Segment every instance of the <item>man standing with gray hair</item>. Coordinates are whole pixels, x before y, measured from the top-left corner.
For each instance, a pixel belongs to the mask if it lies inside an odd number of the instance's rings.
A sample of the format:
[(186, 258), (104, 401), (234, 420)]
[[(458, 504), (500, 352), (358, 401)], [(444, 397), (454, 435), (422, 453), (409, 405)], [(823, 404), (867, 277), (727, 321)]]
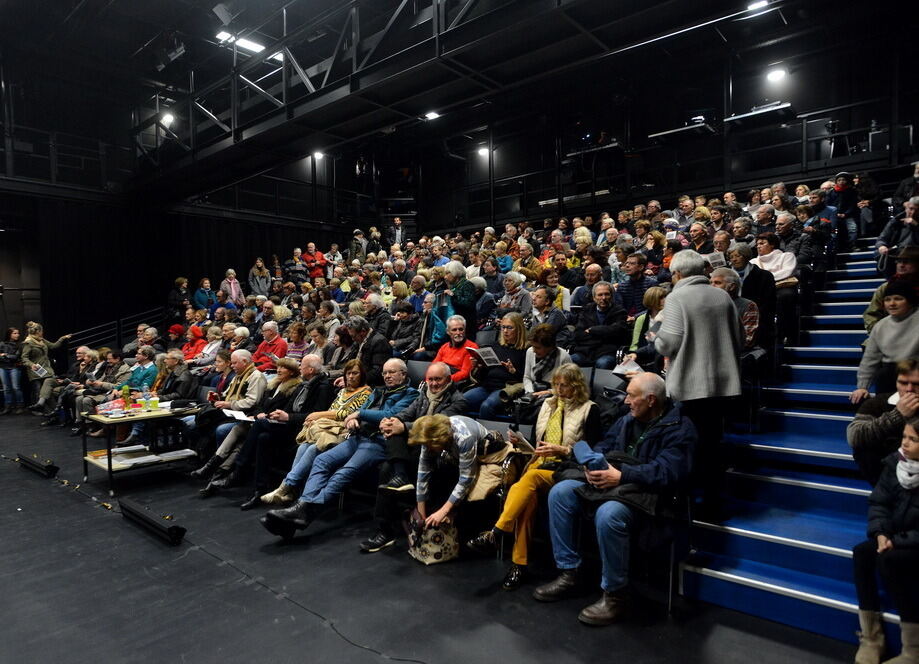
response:
[(682, 413), (692, 420), (699, 434), (698, 468), (707, 503), (717, 494), (720, 482), (719, 461), (726, 399), (741, 395), (739, 356), (743, 346), (735, 308), (730, 296), (723, 290), (710, 287), (709, 279), (704, 275), (705, 259), (695, 251), (685, 250), (674, 255), (670, 267), (674, 287), (667, 299), (661, 327), (654, 341), (656, 351), (664, 357), (667, 369), (666, 384), (669, 396), (682, 403)]

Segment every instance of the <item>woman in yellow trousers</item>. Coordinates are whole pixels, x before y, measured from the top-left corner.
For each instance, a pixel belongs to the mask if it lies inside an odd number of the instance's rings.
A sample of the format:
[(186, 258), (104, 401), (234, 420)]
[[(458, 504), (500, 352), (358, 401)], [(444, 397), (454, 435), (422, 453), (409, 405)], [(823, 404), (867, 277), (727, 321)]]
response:
[(521, 477), (510, 489), (502, 512), (493, 529), (481, 533), (467, 543), (468, 547), (480, 553), (495, 552), (499, 538), (514, 536), (512, 563), (502, 583), (503, 590), (514, 590), (521, 585), (526, 575), (528, 545), (540, 495), (549, 492), (554, 483), (553, 474), (555, 469), (570, 453), (571, 447), (581, 439), (593, 446), (602, 436), (599, 409), (589, 398), (589, 390), (580, 367), (570, 362), (559, 366), (551, 376), (552, 394), (543, 404), (539, 412), (534, 430), (535, 453)]

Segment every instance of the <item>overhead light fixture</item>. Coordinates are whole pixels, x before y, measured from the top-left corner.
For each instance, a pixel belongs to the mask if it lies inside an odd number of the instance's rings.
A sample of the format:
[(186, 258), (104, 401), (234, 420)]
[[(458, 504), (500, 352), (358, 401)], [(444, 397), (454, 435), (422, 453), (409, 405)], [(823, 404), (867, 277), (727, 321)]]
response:
[[(217, 33), (216, 37), (221, 44), (227, 43), (231, 44), (235, 43), (240, 48), (254, 54), (260, 53), (265, 50), (265, 46), (251, 40), (244, 38), (238, 39), (228, 32), (222, 31)], [(283, 62), (284, 56), (280, 51), (270, 56), (270, 59), (275, 60), (279, 62)]]
[(175, 120), (174, 114), (167, 112), (161, 116), (160, 122), (164, 127), (169, 128)]
[(315, 151), (312, 156), (314, 160), (318, 161), (322, 160), (325, 156), (323, 152), (319, 151)]
[(766, 7), (768, 4), (768, 0), (758, 0), (750, 4), (749, 4), (747, 9), (750, 11), (754, 11)]
[(486, 157), (489, 156), (489, 152), (488, 148), (484, 147), (477, 149), (478, 156)]
[(442, 116), (437, 112), (435, 111), (431, 111), (426, 113), (425, 114), (425, 118), (428, 120), (433, 120), (437, 119)]
[(776, 68), (769, 71), (766, 76), (767, 80), (773, 83), (779, 82), (785, 78), (788, 72), (783, 68)]

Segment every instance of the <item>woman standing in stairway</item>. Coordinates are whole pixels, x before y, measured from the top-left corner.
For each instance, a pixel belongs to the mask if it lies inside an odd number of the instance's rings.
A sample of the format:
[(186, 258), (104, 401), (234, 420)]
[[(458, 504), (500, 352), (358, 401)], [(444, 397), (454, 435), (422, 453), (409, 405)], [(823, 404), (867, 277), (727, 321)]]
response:
[(885, 647), (877, 579), (879, 574), (899, 614), (902, 646), (902, 654), (892, 659), (886, 660), (887, 664), (919, 664), (919, 576), (915, 573), (919, 565), (919, 416), (906, 421), (900, 449), (886, 458), (881, 476), (869, 499), (868, 540), (853, 548), (853, 562), (861, 631), (859, 635), (860, 643), (855, 660), (856, 664), (880, 664)]
[(901, 360), (919, 357), (919, 317), (915, 314), (917, 302), (916, 290), (910, 285), (900, 282), (893, 282), (887, 287), (884, 297), (884, 306), (888, 316), (877, 323), (873, 328), (866, 344), (865, 351), (858, 368), (857, 381), (857, 388), (850, 396), (851, 403), (858, 403), (869, 395), (869, 389), (874, 382), (876, 392), (893, 392), (896, 388), (896, 376), (895, 363)]

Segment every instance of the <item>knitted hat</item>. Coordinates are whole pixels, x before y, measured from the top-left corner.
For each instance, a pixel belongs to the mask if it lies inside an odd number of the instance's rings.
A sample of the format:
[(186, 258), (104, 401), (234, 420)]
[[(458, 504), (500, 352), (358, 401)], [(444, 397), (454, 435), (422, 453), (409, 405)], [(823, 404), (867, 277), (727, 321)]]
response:
[(204, 332), (202, 327), (195, 326), (190, 327), (192, 335), (195, 339), (200, 339), (204, 338)]
[(167, 329), (169, 333), (180, 337), (185, 334), (185, 329), (182, 325), (178, 324), (174, 324)]
[(894, 280), (889, 282), (884, 292), (885, 298), (894, 295), (898, 295), (904, 297), (914, 307), (917, 303), (918, 298), (914, 285), (901, 280)]

